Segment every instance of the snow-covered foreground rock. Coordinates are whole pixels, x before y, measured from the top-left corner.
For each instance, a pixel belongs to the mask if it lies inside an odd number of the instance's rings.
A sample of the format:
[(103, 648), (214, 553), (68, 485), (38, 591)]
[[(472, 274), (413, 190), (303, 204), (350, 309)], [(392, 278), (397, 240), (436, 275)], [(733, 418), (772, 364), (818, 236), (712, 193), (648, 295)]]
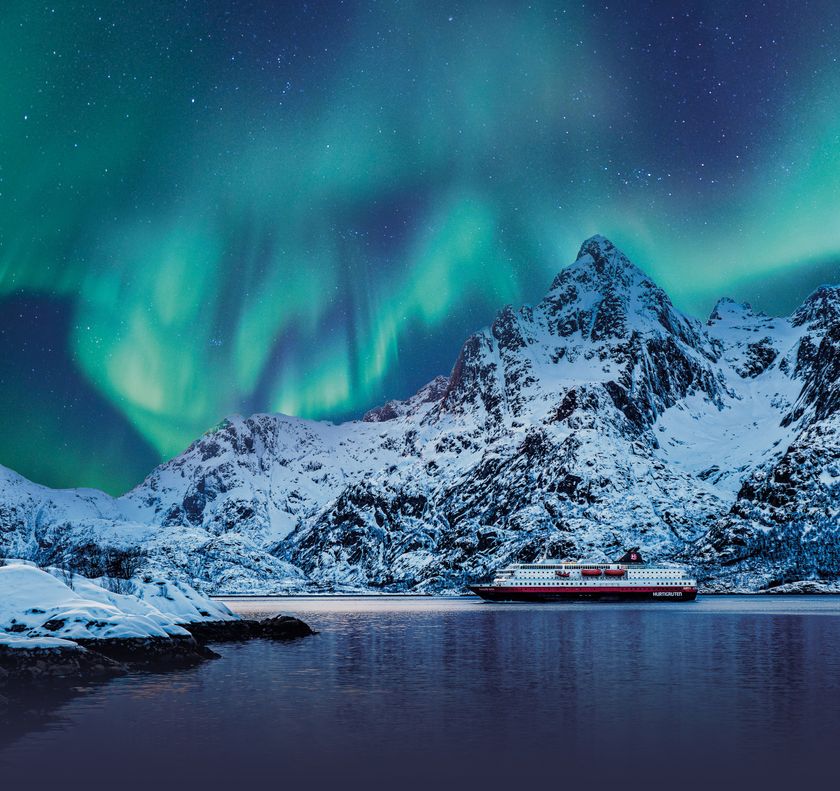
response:
[(0, 469), (0, 553), (76, 569), (87, 577), (152, 574), (189, 582), (204, 592), (287, 592), (310, 589), (457, 590), (501, 564), (543, 555), (606, 558), (637, 544), (654, 560), (677, 560), (693, 565), (707, 589), (756, 590), (806, 580), (837, 580), (840, 566), (840, 288), (819, 288), (791, 318), (771, 318), (723, 299), (705, 324), (679, 313), (664, 292), (602, 236), (586, 240), (575, 263), (560, 272), (540, 304), (502, 310), (491, 325), (466, 339), (449, 377), (439, 377), (410, 398), (370, 410), (362, 420), (338, 425), (274, 415), (229, 418), (120, 499), (89, 490), (51, 491)]
[[(55, 568), (40, 569), (28, 562), (8, 561), (0, 569), (0, 633), (37, 638), (59, 638), (74, 640), (184, 636), (190, 635), (181, 625), (204, 621), (224, 621), (237, 619), (227, 607), (206, 598), (185, 584), (175, 584), (161, 580), (93, 580)], [(111, 587), (123, 588), (121, 593), (104, 587), (110, 583)]]
[(224, 606), (208, 600), (186, 585), (150, 580), (118, 580), (123, 592), (116, 592), (92, 580), (54, 568), (43, 570), (23, 561), (11, 561), (0, 567), (0, 671), (33, 677), (39, 675), (103, 675), (121, 670), (116, 660), (136, 662), (189, 664), (207, 656), (184, 626), (199, 622), (213, 623), (235, 621), (236, 617)]
[(188, 585), (141, 577), (133, 580), (112, 579), (91, 580), (58, 568), (42, 569), (27, 561), (15, 560), (0, 566), (0, 689), (12, 682), (65, 678), (96, 678), (122, 673), (132, 668), (155, 669), (189, 666), (206, 659), (219, 657), (205, 643), (249, 640), (255, 638), (285, 641), (315, 634), (307, 624), (287, 614), (259, 621), (238, 618), (224, 605), (205, 598)]

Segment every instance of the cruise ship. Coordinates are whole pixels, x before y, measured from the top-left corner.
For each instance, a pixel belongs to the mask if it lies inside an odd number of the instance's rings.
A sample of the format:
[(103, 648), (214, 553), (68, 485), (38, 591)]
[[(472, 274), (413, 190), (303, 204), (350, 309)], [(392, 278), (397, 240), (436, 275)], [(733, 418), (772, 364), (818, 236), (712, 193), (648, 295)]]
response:
[(697, 584), (682, 568), (647, 565), (637, 547), (629, 550), (615, 563), (563, 562), (544, 560), (529, 564), (513, 564), (500, 570), (491, 583), (470, 586), (470, 590), (482, 598), (491, 601), (548, 601), (571, 600), (626, 601), (693, 601), (697, 595)]

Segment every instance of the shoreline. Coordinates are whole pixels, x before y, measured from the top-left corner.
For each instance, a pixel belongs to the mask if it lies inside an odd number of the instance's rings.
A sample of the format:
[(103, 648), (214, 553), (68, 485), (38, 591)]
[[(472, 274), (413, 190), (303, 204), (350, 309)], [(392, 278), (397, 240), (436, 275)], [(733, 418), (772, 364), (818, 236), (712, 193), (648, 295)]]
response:
[(208, 645), (262, 639), (280, 642), (286, 642), (317, 634), (308, 624), (293, 616), (279, 615), (259, 620), (240, 618), (222, 621), (201, 621), (181, 625), (189, 634), (184, 636), (125, 638), (110, 638), (44, 641), (30, 640), (0, 644), (0, 706), (7, 702), (3, 694), (47, 683), (71, 683), (96, 680), (105, 680), (135, 672), (157, 673), (193, 667), (209, 660), (222, 658)]
[[(227, 601), (274, 600), (358, 600), (379, 600), (390, 599), (423, 601), (436, 600), (474, 600), (481, 603), (481, 598), (473, 594), (425, 594), (390, 592), (382, 592), (338, 593), (340, 592), (318, 593), (275, 593), (259, 594), (255, 593), (229, 594), (207, 594), (211, 600), (223, 602)], [(772, 589), (757, 591), (699, 591), (697, 597), (757, 597), (800, 598), (804, 596), (826, 597), (840, 596), (840, 591), (781, 591), (777, 592)]]

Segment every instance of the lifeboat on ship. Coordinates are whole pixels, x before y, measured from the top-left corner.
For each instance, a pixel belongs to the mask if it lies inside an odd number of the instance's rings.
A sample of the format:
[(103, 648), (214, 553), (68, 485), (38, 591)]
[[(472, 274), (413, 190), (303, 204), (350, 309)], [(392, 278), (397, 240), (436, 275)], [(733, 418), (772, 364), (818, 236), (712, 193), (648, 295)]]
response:
[(580, 575), (590, 577), (601, 576), (602, 573), (600, 569), (582, 569)]
[(555, 571), (555, 577), (562, 578), (566, 578), (570, 577), (570, 573), (565, 571)]
[(617, 577), (623, 577), (626, 573), (626, 569), (608, 569), (604, 572), (606, 576)]

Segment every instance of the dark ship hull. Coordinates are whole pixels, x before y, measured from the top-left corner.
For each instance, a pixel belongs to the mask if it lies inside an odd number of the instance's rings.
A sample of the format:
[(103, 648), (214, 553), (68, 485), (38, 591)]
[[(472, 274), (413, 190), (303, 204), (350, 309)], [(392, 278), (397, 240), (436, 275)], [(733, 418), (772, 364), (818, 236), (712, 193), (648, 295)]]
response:
[(475, 585), (468, 587), (471, 591), (487, 601), (547, 602), (552, 601), (681, 601), (695, 601), (697, 594), (697, 587), (677, 586), (642, 587), (622, 586), (589, 586), (554, 588), (531, 586), (513, 586)]

